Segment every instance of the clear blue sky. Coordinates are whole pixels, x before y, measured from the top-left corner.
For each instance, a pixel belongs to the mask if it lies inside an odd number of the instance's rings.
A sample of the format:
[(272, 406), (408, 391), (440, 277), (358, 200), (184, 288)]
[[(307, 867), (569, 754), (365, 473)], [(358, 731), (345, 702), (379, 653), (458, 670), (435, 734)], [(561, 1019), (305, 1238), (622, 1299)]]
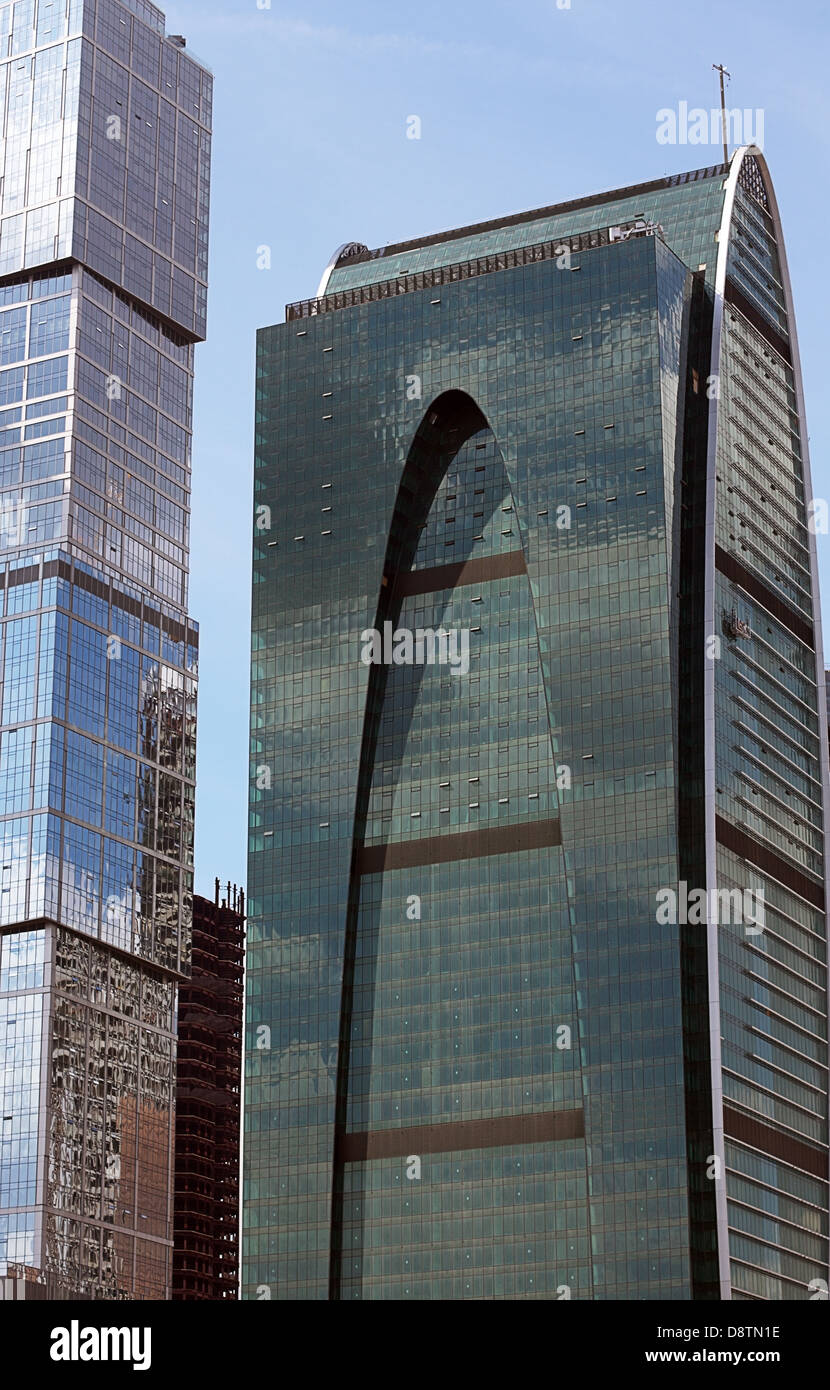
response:
[[(167, 7), (168, 32), (183, 32), (191, 49), (214, 70), (215, 92), (208, 341), (196, 353), (191, 612), (201, 623), (196, 861), (196, 890), (212, 897), (214, 875), (245, 884), (254, 330), (282, 319), (286, 301), (312, 296), (333, 248), (351, 238), (375, 246), (706, 165), (720, 158), (718, 147), (658, 145), (656, 112), (682, 101), (708, 109), (718, 104), (716, 61), (732, 72), (727, 104), (765, 111), (765, 145), (784, 221), (804, 368), (815, 493), (830, 496), (827, 294), (830, 134), (827, 72), (830, 24), (825, 0), (692, 0), (575, 0), (564, 10), (553, 0), (429, 0), (395, 6), (375, 0), (335, 4), (245, 0), (178, 0)], [(830, 596), (830, 540), (818, 537), (824, 594)], [(421, 117), (421, 140), (406, 139), (406, 117)], [(271, 247), (271, 270), (256, 269), (257, 247)]]

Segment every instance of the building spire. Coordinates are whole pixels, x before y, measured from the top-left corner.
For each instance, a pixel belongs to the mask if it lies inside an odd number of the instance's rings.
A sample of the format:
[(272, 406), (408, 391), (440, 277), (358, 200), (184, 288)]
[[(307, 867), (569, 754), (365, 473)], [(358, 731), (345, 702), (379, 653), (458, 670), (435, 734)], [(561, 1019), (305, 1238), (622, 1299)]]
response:
[(721, 115), (723, 144), (724, 154), (724, 163), (728, 164), (729, 160), (727, 137), (727, 124), (726, 111), (724, 78), (730, 79), (731, 75), (722, 64), (716, 65), (712, 64), (713, 70), (719, 71), (720, 79)]

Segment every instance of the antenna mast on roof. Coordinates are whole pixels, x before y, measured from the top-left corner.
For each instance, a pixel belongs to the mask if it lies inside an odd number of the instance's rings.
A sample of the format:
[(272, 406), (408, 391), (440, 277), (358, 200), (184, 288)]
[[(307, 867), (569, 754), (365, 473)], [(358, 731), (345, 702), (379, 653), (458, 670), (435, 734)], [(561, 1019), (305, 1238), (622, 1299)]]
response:
[(723, 65), (716, 65), (712, 64), (713, 70), (719, 71), (720, 79), (721, 115), (724, 158), (724, 163), (728, 164), (729, 160), (727, 138), (727, 125), (725, 95), (724, 78), (730, 78), (731, 74), (727, 71)]

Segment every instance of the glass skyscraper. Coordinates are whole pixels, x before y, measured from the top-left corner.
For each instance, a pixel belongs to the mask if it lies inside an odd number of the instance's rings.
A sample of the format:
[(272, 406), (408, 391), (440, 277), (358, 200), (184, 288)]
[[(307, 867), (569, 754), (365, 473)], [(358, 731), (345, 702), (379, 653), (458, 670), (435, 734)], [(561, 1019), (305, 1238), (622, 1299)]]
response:
[(797, 1299), (821, 1297), (827, 1278), (826, 714), (807, 439), (792, 302), (776, 199), (763, 154), (750, 146), (721, 165), (373, 251), (353, 241), (334, 254), (317, 294), (258, 335), (254, 537), (243, 1296), (253, 1299)]
[(2, 704), (0, 731), (0, 1274), (53, 1296), (166, 1299), (171, 1284), (176, 982), (189, 973), (198, 631), (187, 612), (193, 343), (204, 338), (212, 78), (177, 36), (165, 36), (164, 15), (145, 0), (19, 0), (0, 7), (0, 548)]

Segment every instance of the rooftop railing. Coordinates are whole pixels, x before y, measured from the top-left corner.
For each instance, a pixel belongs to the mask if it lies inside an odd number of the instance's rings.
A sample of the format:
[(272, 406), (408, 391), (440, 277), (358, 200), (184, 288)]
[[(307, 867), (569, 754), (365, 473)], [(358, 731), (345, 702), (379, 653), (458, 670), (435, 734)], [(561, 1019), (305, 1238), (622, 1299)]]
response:
[(570, 264), (570, 257), (581, 252), (639, 237), (656, 235), (663, 239), (663, 229), (661, 224), (639, 218), (613, 226), (531, 245), (498, 252), (462, 262), (437, 267), (332, 293), (322, 297), (293, 302), (286, 306), (286, 323), (427, 288), (433, 288), (482, 275), (552, 259), (563, 259), (563, 269), (579, 269)]

